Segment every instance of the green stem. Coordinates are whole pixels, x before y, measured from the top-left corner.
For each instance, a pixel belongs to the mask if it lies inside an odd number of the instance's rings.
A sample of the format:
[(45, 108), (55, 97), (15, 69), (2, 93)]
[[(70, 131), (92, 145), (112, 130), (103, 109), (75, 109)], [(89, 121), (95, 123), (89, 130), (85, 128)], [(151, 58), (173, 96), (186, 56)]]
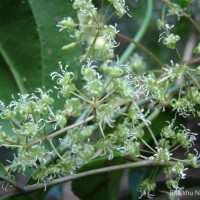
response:
[(196, 22), (190, 17), (192, 16), (187, 15), (183, 15), (191, 22), (198, 32), (199, 34), (200, 32), (200, 28)]
[[(153, 162), (155, 161), (149, 160), (143, 160), (145, 161), (141, 161), (129, 163), (113, 166), (96, 169), (84, 172), (77, 174), (71, 175), (53, 180), (48, 182), (46, 182), (46, 187), (47, 187), (61, 183), (63, 183), (69, 181), (70, 181), (84, 177), (85, 177), (102, 173), (114, 171), (118, 170), (122, 170), (132, 168), (140, 167), (144, 166), (148, 167), (152, 167), (159, 166)], [(40, 183), (42, 184), (39, 184), (27, 186), (24, 187), (24, 191), (27, 193), (32, 192), (36, 190), (44, 188), (44, 183)], [(169, 162), (164, 165), (166, 166), (170, 166), (174, 164), (174, 162)]]
[(183, 63), (183, 61), (179, 51), (177, 47), (175, 47), (176, 52), (181, 63)]
[(47, 136), (48, 137), (41, 138), (32, 142), (28, 144), (31, 146), (40, 142), (41, 142), (41, 139), (44, 140), (49, 140), (62, 134), (68, 131), (69, 130), (82, 125), (84, 123), (86, 123), (94, 119), (94, 115), (93, 115), (89, 117), (88, 118), (81, 121), (75, 124), (73, 124), (64, 128), (53, 133)]
[(181, 147), (180, 143), (177, 147), (176, 145), (173, 149), (170, 149), (170, 152), (174, 152), (176, 150), (180, 147)]
[(99, 123), (99, 127), (102, 135), (103, 137), (104, 139), (105, 137), (105, 136), (101, 123)]
[(166, 5), (164, 4), (163, 8), (162, 9), (162, 14), (161, 19), (164, 20), (165, 16)]
[[(154, 135), (154, 134), (149, 125), (145, 120), (146, 119), (142, 119), (141, 117), (142, 122), (143, 120), (144, 125), (148, 130), (157, 147), (158, 147), (158, 143), (155, 136)], [(156, 110), (153, 112), (151, 118), (153, 118), (157, 116), (159, 114), (160, 110), (159, 108), (156, 113)], [(141, 114), (142, 116), (142, 113), (140, 109), (136, 103), (134, 103), (134, 104), (137, 109)]]
[[(70, 181), (81, 178), (86, 177), (93, 175), (109, 172), (119, 170), (123, 170), (131, 168), (143, 167), (147, 167), (166, 166), (172, 166), (177, 162), (170, 161), (166, 163), (164, 164), (166, 165), (161, 165), (157, 164), (152, 160), (147, 159), (147, 160), (140, 161), (129, 163), (118, 165), (101, 168), (88, 171), (77, 174), (70, 175), (56, 179), (50, 181), (45, 183), (40, 183), (32, 185), (24, 186), (24, 187), (17, 185), (14, 183), (13, 187), (17, 187), (18, 191), (17, 190), (13, 190), (16, 192), (11, 193), (14, 195), (10, 195), (10, 196), (22, 194), (27, 194), (35, 191), (40, 189), (44, 189), (45, 187), (49, 187), (54, 185)], [(4, 199), (3, 195), (0, 199), (0, 200)]]
[(154, 141), (154, 142), (158, 148), (159, 145), (158, 142), (155, 136), (154, 135), (154, 134), (150, 127), (146, 122), (145, 125), (149, 132), (151, 136)]
[[(181, 9), (181, 14), (185, 17), (191, 22), (198, 32), (199, 34), (200, 32), (200, 27), (199, 26), (194, 20), (191, 16), (182, 10)], [(171, 2), (170, 1), (170, 3), (171, 3)]]
[(152, 170), (152, 174), (150, 175), (151, 179), (155, 179), (156, 177), (156, 175), (158, 171), (158, 167), (156, 167), (156, 168)]
[(190, 77), (195, 83), (200, 90), (200, 86), (198, 82), (194, 76), (192, 76), (188, 71), (187, 73)]
[[(152, 121), (154, 119), (160, 114), (161, 110), (162, 109), (155, 109), (147, 118), (148, 121)], [(145, 125), (145, 123), (143, 122), (138, 125), (139, 128), (143, 128)]]
[[(153, 9), (153, 0), (147, 0), (146, 12), (145, 12), (146, 14), (143, 22), (138, 31), (133, 39), (134, 41), (139, 42), (140, 42), (149, 24), (151, 17)], [(135, 49), (136, 47), (136, 45), (132, 44), (130, 44), (126, 50), (124, 52), (120, 58), (119, 63), (122, 64), (129, 58)]]
[(141, 138), (141, 140), (144, 144), (144, 146), (145, 144), (147, 148), (148, 147), (152, 152), (150, 153), (154, 152), (152, 153), (156, 153), (156, 152), (151, 146), (146, 143), (146, 141)]
[(150, 56), (158, 65), (162, 67), (163, 65), (163, 63), (150, 51), (142, 45), (139, 43), (124, 35), (118, 32), (117, 35), (118, 36), (126, 40), (135, 45)]
[(62, 157), (56, 149), (51, 140), (50, 138), (49, 141), (49, 142), (51, 146), (57, 155), (62, 161), (64, 159)]
[(26, 93), (26, 90), (24, 86), (21, 78), (19, 74), (15, 68), (14, 65), (11, 60), (7, 54), (4, 50), (4, 49), (0, 47), (0, 52), (1, 54), (8, 66), (10, 71), (11, 71), (13, 77), (20, 92), (21, 93), (23, 94)]

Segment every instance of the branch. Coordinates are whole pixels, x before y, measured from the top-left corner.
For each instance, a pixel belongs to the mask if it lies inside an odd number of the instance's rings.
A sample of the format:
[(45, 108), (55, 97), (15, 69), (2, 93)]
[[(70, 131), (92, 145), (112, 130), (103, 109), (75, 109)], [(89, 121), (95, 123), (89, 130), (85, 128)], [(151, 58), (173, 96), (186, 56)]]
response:
[(41, 142), (41, 140), (43, 141), (51, 139), (64, 133), (71, 129), (72, 129), (83, 124), (84, 123), (86, 123), (94, 119), (96, 117), (93, 115), (79, 122), (66, 127), (51, 134), (47, 136), (36, 140), (28, 144), (30, 146), (32, 146), (33, 145)]
[(135, 45), (150, 56), (158, 65), (162, 67), (163, 65), (163, 64), (155, 55), (142, 45), (139, 43), (133, 40), (127, 36), (124, 35), (118, 32), (116, 35), (126, 40)]
[[(104, 168), (96, 169), (84, 172), (77, 174), (75, 174), (60, 178), (52, 180), (48, 182), (44, 183), (39, 183), (34, 185), (30, 185), (22, 187), (20, 187), (20, 191), (18, 190), (11, 191), (11, 194), (9, 194), (9, 197), (16, 195), (24, 194), (28, 194), (37, 190), (38, 190), (58, 184), (70, 181), (81, 178), (94, 175), (103, 173), (108, 172), (119, 170), (123, 170), (131, 168), (144, 167), (151, 167), (162, 166), (164, 165), (160, 165), (156, 164), (153, 160), (142, 160), (144, 161), (140, 161), (129, 163), (118, 165), (106, 167)], [(170, 166), (175, 164), (177, 162), (173, 162), (171, 161), (167, 163), (164, 166)], [(0, 198), (0, 200), (4, 199), (5, 195), (8, 196), (8, 194), (5, 194), (4, 196)]]

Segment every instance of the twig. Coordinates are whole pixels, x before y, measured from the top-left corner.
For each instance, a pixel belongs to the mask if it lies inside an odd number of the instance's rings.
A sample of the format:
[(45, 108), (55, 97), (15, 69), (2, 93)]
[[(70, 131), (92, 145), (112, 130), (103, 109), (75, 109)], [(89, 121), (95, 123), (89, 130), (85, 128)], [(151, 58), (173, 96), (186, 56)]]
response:
[(149, 55), (158, 65), (162, 67), (163, 65), (161, 61), (151, 52), (149, 50), (139, 43), (133, 40), (127, 36), (124, 35), (118, 32), (116, 35), (126, 40), (135, 45)]
[[(58, 184), (70, 181), (77, 179), (94, 175), (103, 173), (108, 172), (119, 170), (123, 170), (131, 168), (144, 167), (148, 167), (163, 166), (157, 164), (152, 160), (143, 160), (145, 161), (141, 161), (129, 163), (118, 165), (101, 168), (88, 171), (77, 174), (75, 174), (60, 178), (52, 180), (48, 182), (44, 183), (40, 183), (33, 185), (24, 186), (20, 191), (18, 190), (12, 192), (9, 196), (24, 194), (28, 194), (37, 190), (44, 189), (44, 188), (52, 186)], [(170, 166), (175, 164), (175, 162), (170, 161), (167, 163), (165, 163), (165, 166)], [(0, 200), (4, 199), (4, 196), (0, 198)]]
[(27, 145), (31, 146), (33, 145), (41, 142), (41, 140), (43, 141), (51, 139), (64, 133), (71, 129), (72, 129), (81, 125), (84, 123), (86, 123), (94, 119), (94, 115), (93, 115), (89, 117), (88, 118), (83, 120), (79, 122), (66, 127), (51, 134), (43, 138), (41, 138), (30, 143)]

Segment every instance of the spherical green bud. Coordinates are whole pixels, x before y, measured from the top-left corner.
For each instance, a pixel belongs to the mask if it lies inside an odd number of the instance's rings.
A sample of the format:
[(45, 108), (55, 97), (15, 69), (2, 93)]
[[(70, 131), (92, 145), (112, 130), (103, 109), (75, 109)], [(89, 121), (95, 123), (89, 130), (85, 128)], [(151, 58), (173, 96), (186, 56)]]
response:
[(76, 98), (70, 98), (72, 99), (67, 99), (64, 106), (65, 108), (65, 113), (66, 111), (68, 115), (71, 115), (75, 117), (79, 116), (81, 113), (82, 107), (80, 99)]
[(163, 41), (164, 45), (165, 45), (169, 48), (171, 49), (175, 49), (176, 45), (176, 43), (180, 40), (180, 36), (172, 34), (170, 34), (170, 35), (166, 37)]
[(55, 119), (57, 123), (55, 126), (55, 128), (58, 124), (62, 129), (64, 127), (67, 122), (67, 120), (65, 116), (63, 114), (59, 113), (57, 115), (56, 113)]
[(101, 81), (97, 79), (95, 81), (95, 79), (91, 81), (86, 82), (88, 83), (84, 86), (84, 90), (85, 88), (89, 96), (90, 95), (97, 97), (100, 95), (101, 95), (103, 87), (103, 85), (102, 81)]
[(181, 145), (182, 147), (188, 149), (189, 147), (189, 143), (190, 145), (188, 138), (188, 137), (184, 132), (180, 131), (177, 133), (177, 140)]
[(115, 78), (122, 76), (124, 73), (124, 72), (120, 67), (114, 66), (110, 68), (110, 75)]
[(178, 184), (179, 183), (175, 180), (169, 179), (171, 180), (167, 180), (166, 183), (167, 187), (170, 189), (178, 189), (179, 188)]
[(29, 122), (25, 123), (24, 125), (22, 125), (20, 130), (19, 133), (25, 135), (30, 136), (37, 135), (37, 134), (39, 130), (39, 129), (38, 125), (33, 122)]
[(99, 76), (95, 69), (95, 67), (91, 68), (93, 67), (88, 67), (84, 66), (83, 68), (82, 66), (81, 73), (84, 77), (84, 79), (88, 80), (92, 80), (95, 79), (96, 76)]
[(71, 17), (68, 17), (59, 22), (59, 24), (67, 28), (75, 28), (77, 26), (74, 21)]
[(54, 103), (54, 99), (48, 96), (45, 96), (45, 98), (44, 96), (42, 100), (44, 104), (49, 105), (53, 105)]
[(196, 69), (196, 74), (200, 76), (200, 67), (199, 65)]
[(69, 98), (71, 95), (71, 93), (75, 91), (75, 85), (73, 84), (69, 84), (64, 86), (63, 86), (61, 90), (61, 92), (65, 98)]
[(1, 112), (3, 113), (0, 113), (0, 117), (1, 119), (5, 119), (9, 120), (15, 117), (16, 116), (16, 112), (9, 109), (6, 109)]
[(199, 54), (200, 54), (200, 42), (197, 47), (194, 49), (194, 53)]
[(176, 136), (175, 137), (175, 132), (172, 130), (170, 126), (166, 126), (162, 129), (162, 133), (163, 137), (168, 138), (175, 138)]
[(142, 194), (141, 195), (139, 198), (140, 200), (143, 196), (147, 196), (147, 197), (152, 199), (153, 195), (151, 194), (150, 193), (156, 189), (156, 185), (155, 181), (151, 180), (153, 179), (147, 178), (144, 180), (143, 180), (139, 187), (138, 191)]
[(197, 163), (198, 157), (195, 155), (191, 153), (190, 152), (187, 156), (188, 162), (188, 164), (195, 168), (198, 166)]
[(133, 157), (139, 157), (140, 155), (140, 149), (141, 143), (132, 141), (130, 141), (130, 142), (126, 144), (125, 150), (125, 154)]
[(111, 128), (112, 127), (114, 126), (112, 125), (114, 121), (113, 118), (115, 114), (115, 110), (113, 108), (110, 104), (100, 104), (97, 108), (97, 118), (96, 118), (98, 122), (104, 125), (104, 124), (108, 124)]
[(163, 148), (165, 149), (161, 148), (159, 148), (158, 147), (157, 152), (154, 156), (155, 156), (155, 162), (160, 164), (164, 164), (168, 162), (170, 160), (170, 156), (173, 154), (170, 153), (168, 148)]
[(140, 129), (138, 130), (137, 130), (136, 134), (136, 138), (142, 138), (144, 135), (144, 130)]
[(165, 29), (165, 27), (167, 23), (165, 20), (158, 19), (157, 21), (157, 25), (159, 30)]

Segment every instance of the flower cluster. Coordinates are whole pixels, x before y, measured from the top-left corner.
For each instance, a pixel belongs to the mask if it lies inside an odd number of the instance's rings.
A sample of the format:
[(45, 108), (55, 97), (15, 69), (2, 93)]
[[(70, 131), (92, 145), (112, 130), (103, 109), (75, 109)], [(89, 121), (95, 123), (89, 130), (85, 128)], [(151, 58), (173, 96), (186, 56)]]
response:
[[(73, 8), (77, 10), (79, 22), (75, 23), (71, 17), (67, 17), (58, 23), (58, 27), (60, 27), (60, 31), (66, 29), (76, 40), (76, 41), (66, 45), (61, 49), (68, 50), (74, 47), (80, 43), (86, 46), (86, 52), (81, 58), (81, 60), (86, 60), (84, 59), (96, 57), (102, 59), (112, 59), (114, 56), (114, 49), (117, 45), (117, 42), (115, 41), (115, 37), (118, 31), (116, 25), (107, 25), (104, 18), (107, 17), (102, 14), (98, 14), (98, 10), (94, 5), (91, 0), (73, 0)], [(109, 0), (110, 4), (112, 4), (115, 10), (114, 15), (115, 13), (120, 19), (125, 13), (126, 15), (128, 9), (126, 5), (124, 0)], [(112, 16), (113, 14), (111, 14), (111, 18)]]
[[(176, 52), (180, 62), (167, 61), (165, 65), (161, 63), (161, 68), (157, 70), (151, 70), (142, 56), (137, 53), (133, 54), (128, 63), (122, 65), (119, 58), (115, 62), (114, 48), (118, 45), (115, 39), (117, 32), (117, 25), (107, 25), (107, 16), (102, 15), (103, 11), (99, 13), (92, 0), (73, 0), (73, 8), (77, 11), (79, 23), (68, 16), (57, 24), (61, 31), (66, 29), (76, 40), (62, 48), (68, 50), (80, 44), (85, 46), (86, 52), (81, 58), (83, 62), (80, 69), (81, 85), (76, 85), (75, 74), (69, 71), (68, 65), (64, 66), (59, 62), (59, 69), (51, 73), (51, 77), (56, 83), (55, 90), (48, 90), (37, 88), (33, 94), (20, 94), (11, 101), (9, 106), (0, 101), (0, 119), (7, 123), (8, 127), (0, 126), (0, 146), (13, 149), (14, 158), (8, 161), (7, 169), (9, 176), (14, 172), (24, 173), (27, 169), (31, 168), (32, 172), (31, 178), (39, 182), (46, 182), (70, 174), (76, 173), (79, 168), (97, 158), (112, 160), (117, 155), (129, 160), (137, 159), (150, 161), (154, 166), (164, 166), (164, 173), (167, 179), (166, 188), (170, 190), (180, 190), (179, 181), (186, 178), (187, 165), (194, 168), (198, 167), (199, 154), (194, 148), (197, 134), (188, 129), (186, 125), (176, 125), (176, 118), (199, 114), (200, 96), (199, 92), (200, 84), (200, 66), (193, 65), (193, 62), (186, 62), (181, 57), (177, 47), (177, 42), (181, 39), (179, 35), (171, 33), (172, 27), (163, 19), (158, 21), (159, 29), (164, 31), (159, 38), (166, 47)], [(151, 199), (155, 196), (151, 193), (156, 189), (155, 175), (156, 169), (149, 177), (142, 180), (138, 189), (141, 199), (144, 195)], [(155, 132), (152, 127), (155, 118), (165, 109), (169, 109), (176, 117)], [(128, 9), (124, 0), (108, 0), (110, 9), (113, 5), (114, 11), (109, 18), (115, 14), (120, 18), (127, 14)], [(186, 16), (184, 10), (178, 5), (165, 0), (169, 7), (168, 15)], [(175, 151), (181, 147), (184, 156), (183, 160), (177, 157)], [(200, 52), (200, 43), (192, 50), (197, 56)], [(91, 56), (98, 59), (90, 60)], [(59, 100), (64, 103), (59, 105)], [(161, 118), (162, 123), (166, 121)], [(151, 57), (156, 58), (150, 53)]]
[(140, 183), (139, 191), (141, 194), (142, 195), (138, 198), (143, 198), (141, 197), (146, 196), (151, 199), (155, 196), (154, 195), (150, 193), (155, 190), (156, 186), (156, 183), (152, 180), (148, 178), (144, 179), (146, 180), (143, 180), (141, 184)]
[(176, 45), (176, 43), (180, 40), (180, 36), (178, 35), (176, 35), (172, 33), (170, 33), (170, 31), (173, 27), (174, 26), (169, 26), (169, 24), (166, 24), (164, 28), (164, 32), (161, 34), (160, 35), (159, 41), (163, 40), (163, 44), (167, 46), (167, 48), (171, 49), (175, 49)]
[(126, 6), (125, 1), (126, 0), (107, 0), (113, 5), (114, 9), (115, 7), (116, 13), (120, 18), (123, 17), (124, 14), (127, 14), (128, 7)]

